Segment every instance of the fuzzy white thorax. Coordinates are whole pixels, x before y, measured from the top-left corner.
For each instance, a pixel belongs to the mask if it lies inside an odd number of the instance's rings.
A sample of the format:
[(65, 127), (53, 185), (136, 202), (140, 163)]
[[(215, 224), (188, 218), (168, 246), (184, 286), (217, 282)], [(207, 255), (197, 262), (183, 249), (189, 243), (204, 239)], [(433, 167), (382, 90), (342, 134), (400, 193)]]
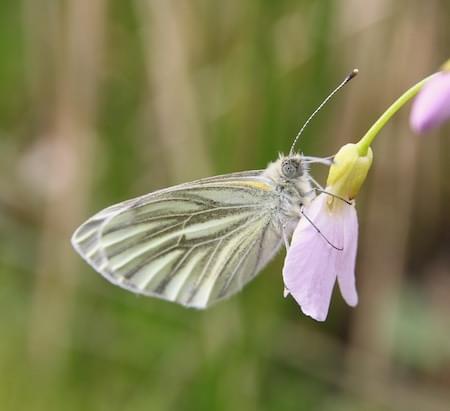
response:
[[(270, 163), (261, 175), (273, 181), (279, 196), (279, 200), (278, 213), (283, 216), (283, 220), (282, 224), (287, 227), (289, 234), (300, 218), (301, 216), (301, 207), (309, 205), (316, 195), (312, 185), (308, 167), (305, 163), (301, 154), (297, 154), (286, 156), (280, 154), (279, 159)], [(299, 165), (301, 172), (299, 175), (292, 178), (288, 178), (283, 174), (282, 165), (285, 160), (295, 160)]]

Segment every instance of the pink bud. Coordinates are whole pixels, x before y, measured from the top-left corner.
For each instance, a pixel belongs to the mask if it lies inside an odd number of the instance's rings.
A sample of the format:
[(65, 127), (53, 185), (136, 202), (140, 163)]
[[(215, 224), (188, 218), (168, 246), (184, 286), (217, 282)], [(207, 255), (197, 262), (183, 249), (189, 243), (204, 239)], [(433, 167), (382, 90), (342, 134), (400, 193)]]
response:
[(410, 124), (412, 129), (417, 133), (424, 133), (443, 124), (446, 120), (450, 119), (450, 72), (439, 72), (426, 83), (414, 101), (410, 117)]

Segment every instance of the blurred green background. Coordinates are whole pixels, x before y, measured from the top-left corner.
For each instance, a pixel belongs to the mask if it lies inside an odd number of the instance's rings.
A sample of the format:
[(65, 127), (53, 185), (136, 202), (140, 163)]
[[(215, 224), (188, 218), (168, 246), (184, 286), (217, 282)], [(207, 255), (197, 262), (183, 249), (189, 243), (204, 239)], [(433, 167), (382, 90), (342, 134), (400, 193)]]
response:
[[(318, 323), (302, 315), (292, 299), (282, 299), (282, 253), (241, 294), (202, 313), (168, 303), (131, 294), (106, 282), (78, 257), (69, 244), (70, 235), (81, 222), (103, 207), (165, 186), (215, 174), (263, 167), (281, 151), (286, 152), (303, 121), (354, 66), (361, 74), (327, 106), (304, 133), (299, 147), (306, 155), (332, 155), (344, 143), (356, 141), (399, 94), (438, 67), (450, 54), (450, 3), (446, 0), (415, 1), (357, 0), (294, 1), (121, 0), (2, 0), (0, 7), (0, 391), (0, 410), (300, 410), (450, 410), (450, 155), (449, 126), (426, 137), (415, 137), (408, 127), (408, 109), (403, 109), (374, 144), (375, 162), (359, 198), (360, 236), (357, 276), (360, 304), (356, 309), (347, 308), (336, 292), (327, 323)], [(318, 166), (313, 175), (323, 182), (327, 171)]]

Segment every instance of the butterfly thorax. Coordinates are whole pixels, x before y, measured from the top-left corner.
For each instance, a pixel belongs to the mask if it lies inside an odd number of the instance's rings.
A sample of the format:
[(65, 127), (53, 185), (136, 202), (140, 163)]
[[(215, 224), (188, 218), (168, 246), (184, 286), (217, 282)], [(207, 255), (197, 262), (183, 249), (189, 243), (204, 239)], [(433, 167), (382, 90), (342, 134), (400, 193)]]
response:
[(294, 155), (286, 156), (280, 155), (279, 159), (269, 164), (265, 171), (263, 172), (263, 176), (272, 180), (275, 186), (275, 190), (279, 197), (276, 213), (281, 217), (281, 224), (288, 226), (297, 223), (301, 215), (301, 208), (309, 204), (315, 198), (315, 191), (313, 188), (307, 166), (303, 161), (299, 153)]

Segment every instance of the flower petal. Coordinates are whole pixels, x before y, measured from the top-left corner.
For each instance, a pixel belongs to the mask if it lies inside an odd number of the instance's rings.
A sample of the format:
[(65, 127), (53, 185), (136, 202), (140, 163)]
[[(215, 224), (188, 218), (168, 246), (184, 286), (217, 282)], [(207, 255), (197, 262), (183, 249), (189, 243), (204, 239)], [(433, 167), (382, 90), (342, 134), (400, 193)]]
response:
[(355, 267), (357, 250), (358, 232), (358, 223), (356, 210), (353, 205), (345, 205), (342, 210), (341, 219), (342, 228), (344, 231), (344, 249), (341, 255), (338, 256), (337, 263), (337, 277), (339, 288), (344, 299), (349, 306), (356, 306), (358, 302), (358, 297), (355, 284)]
[(418, 133), (423, 133), (437, 127), (450, 118), (450, 72), (439, 72), (428, 81), (415, 99), (411, 112), (410, 119), (411, 128)]
[(319, 321), (324, 321), (327, 316), (333, 288), (336, 280), (336, 273), (335, 268), (338, 255), (343, 252), (333, 248), (324, 238), (325, 236), (335, 247), (343, 246), (343, 232), (340, 233), (339, 226), (335, 220), (336, 215), (330, 213), (326, 204), (329, 197), (325, 194), (320, 194), (304, 212), (321, 231), (323, 236), (318, 233), (316, 228), (303, 216), (295, 229), (291, 244), (286, 257), (283, 270), (283, 275), (285, 286), (300, 306), (303, 313)]

